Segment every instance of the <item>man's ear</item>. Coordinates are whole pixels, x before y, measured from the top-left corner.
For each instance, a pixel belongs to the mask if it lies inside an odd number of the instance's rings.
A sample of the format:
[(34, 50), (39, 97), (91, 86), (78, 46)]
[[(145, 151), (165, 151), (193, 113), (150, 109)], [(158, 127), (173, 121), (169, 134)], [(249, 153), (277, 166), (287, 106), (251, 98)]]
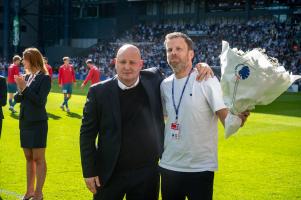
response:
[(144, 66), (144, 60), (140, 60), (140, 64), (141, 70)]
[(117, 58), (114, 58), (113, 61), (115, 68), (116, 70), (117, 66)]
[(194, 57), (194, 51), (193, 50), (189, 50), (189, 57), (191, 61)]

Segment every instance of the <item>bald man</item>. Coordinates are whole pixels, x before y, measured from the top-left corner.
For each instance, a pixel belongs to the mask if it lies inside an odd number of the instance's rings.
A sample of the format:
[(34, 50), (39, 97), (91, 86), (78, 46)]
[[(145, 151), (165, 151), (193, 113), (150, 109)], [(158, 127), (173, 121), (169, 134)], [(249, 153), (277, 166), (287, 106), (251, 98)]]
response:
[[(122, 200), (125, 195), (128, 200), (158, 200), (159, 182), (158, 162), (163, 150), (164, 124), (160, 93), (160, 84), (164, 78), (158, 68), (152, 68), (145, 70), (141, 70), (143, 65), (139, 49), (135, 46), (127, 44), (119, 48), (115, 61), (115, 66), (117, 75), (111, 79), (91, 86), (87, 96), (87, 100), (84, 108), (81, 128), (80, 133), (80, 148), (83, 174), (87, 187), (94, 195), (94, 200)], [(202, 75), (212, 71), (209, 68), (207, 72), (205, 69)], [(97, 137), (97, 145), (94, 144)]]

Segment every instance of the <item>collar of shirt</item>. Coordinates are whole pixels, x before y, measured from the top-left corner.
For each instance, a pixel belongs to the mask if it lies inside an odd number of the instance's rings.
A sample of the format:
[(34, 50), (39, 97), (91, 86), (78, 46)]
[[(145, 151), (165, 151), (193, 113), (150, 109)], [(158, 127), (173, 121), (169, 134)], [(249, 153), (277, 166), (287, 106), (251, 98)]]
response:
[(40, 70), (35, 73), (34, 74), (30, 73), (30, 77), (31, 76), (33, 75), (34, 77), (40, 73)]
[(121, 82), (118, 78), (118, 77), (117, 75), (118, 85), (121, 90), (127, 90), (135, 87), (139, 84), (140, 78), (138, 77), (137, 81), (132, 85), (131, 86), (127, 86)]

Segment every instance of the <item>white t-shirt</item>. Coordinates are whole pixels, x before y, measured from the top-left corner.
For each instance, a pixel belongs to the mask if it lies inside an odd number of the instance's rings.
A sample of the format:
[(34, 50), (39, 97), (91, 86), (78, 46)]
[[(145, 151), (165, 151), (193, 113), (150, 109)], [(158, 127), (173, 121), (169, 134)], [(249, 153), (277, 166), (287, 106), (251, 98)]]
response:
[(218, 118), (215, 112), (226, 107), (223, 101), (221, 87), (219, 82), (216, 77), (200, 82), (196, 81), (197, 72), (193, 71), (185, 89), (179, 109), (178, 123), (180, 126), (180, 136), (177, 140), (172, 135), (171, 123), (175, 122), (176, 116), (172, 98), (172, 81), (174, 77), (174, 97), (176, 106), (177, 106), (186, 80), (188, 76), (177, 80), (173, 74), (161, 83), (161, 93), (163, 108), (167, 118), (165, 129), (164, 151), (161, 159), (159, 165), (163, 168), (175, 171), (186, 172), (217, 171), (217, 160)]

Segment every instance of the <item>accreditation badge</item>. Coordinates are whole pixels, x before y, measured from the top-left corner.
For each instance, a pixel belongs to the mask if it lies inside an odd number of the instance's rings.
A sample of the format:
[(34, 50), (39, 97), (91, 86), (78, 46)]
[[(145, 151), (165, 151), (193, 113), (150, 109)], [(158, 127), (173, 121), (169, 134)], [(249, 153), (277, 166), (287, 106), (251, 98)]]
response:
[(170, 127), (171, 129), (171, 135), (173, 140), (179, 140), (180, 138), (180, 124), (176, 123), (178, 122), (172, 122)]

